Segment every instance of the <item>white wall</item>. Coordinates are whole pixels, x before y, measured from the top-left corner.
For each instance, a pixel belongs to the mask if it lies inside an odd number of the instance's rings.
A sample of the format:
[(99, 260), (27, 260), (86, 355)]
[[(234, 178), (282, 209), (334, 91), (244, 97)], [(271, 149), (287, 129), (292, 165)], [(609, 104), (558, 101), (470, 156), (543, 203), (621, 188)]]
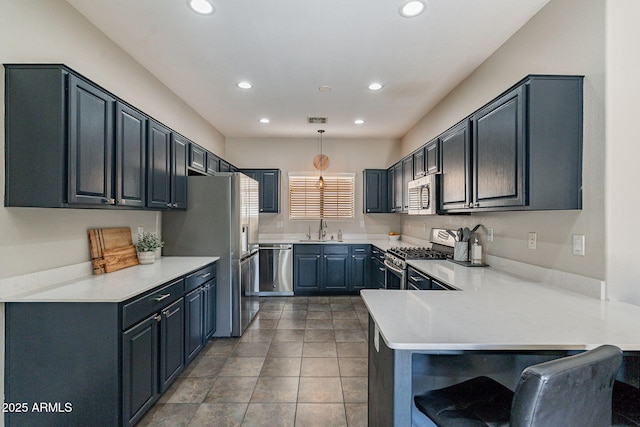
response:
[(638, 132), (638, 118), (640, 114), (640, 86), (637, 82), (640, 71), (640, 57), (637, 44), (640, 39), (640, 29), (637, 20), (640, 15), (640, 2), (636, 0), (608, 0), (606, 12), (606, 46), (607, 52), (606, 85), (607, 90), (605, 99), (607, 128), (606, 135), (606, 218), (607, 278), (610, 299), (626, 301), (640, 305), (640, 253), (637, 238), (634, 231), (638, 228), (638, 220), (640, 209), (640, 191), (638, 185), (638, 161), (640, 157), (640, 139)]
[[(220, 155), (224, 155), (224, 137), (213, 127), (93, 26), (81, 15), (62, 0), (0, 0), (0, 63), (64, 63), (172, 128)], [(156, 212), (23, 208), (0, 208), (0, 278), (9, 277), (90, 260), (86, 230), (94, 227), (130, 226), (135, 230), (137, 226), (144, 226), (146, 230), (159, 231), (161, 214)], [(4, 200), (4, 102), (0, 102), (0, 186)], [(4, 69), (0, 81), (0, 99), (4, 100)]]
[[(226, 149), (228, 159), (239, 168), (281, 168), (280, 214), (260, 214), (260, 233), (290, 234), (295, 233), (302, 235), (306, 234), (310, 225), (313, 236), (317, 234), (319, 221), (297, 220), (289, 220), (288, 195), (288, 172), (318, 172), (313, 165), (314, 156), (320, 153), (319, 139), (315, 137), (308, 138), (228, 138)], [(356, 173), (355, 217), (353, 220), (339, 221), (328, 220), (328, 235), (336, 235), (340, 228), (344, 234), (377, 234), (400, 230), (400, 218), (393, 214), (363, 214), (363, 178), (362, 171), (367, 168), (385, 168), (399, 157), (399, 141), (394, 139), (335, 139), (326, 136), (331, 132), (328, 130), (323, 139), (323, 153), (329, 157), (330, 163), (326, 173), (335, 173), (352, 172)], [(283, 228), (277, 228), (277, 222), (282, 222)], [(360, 221), (364, 221), (364, 228), (360, 227)], [(314, 134), (315, 130), (310, 130), (310, 134)]]
[[(585, 76), (584, 87), (583, 209), (579, 211), (518, 212), (475, 214), (468, 216), (445, 216), (414, 218), (403, 218), (402, 233), (424, 238), (423, 225), (453, 228), (468, 226), (472, 227), (479, 223), (494, 229), (495, 240), (490, 244), (481, 236), (486, 250), (493, 255), (599, 279), (605, 279), (605, 248), (604, 185), (603, 178), (605, 146), (605, 89), (604, 85), (605, 61), (604, 39), (605, 33), (605, 0), (553, 0), (535, 16), (422, 119), (402, 140), (402, 154), (407, 154), (470, 114), (528, 74), (576, 74)], [(571, 234), (586, 234), (586, 256), (580, 258), (571, 254)], [(538, 233), (538, 250), (528, 250), (527, 235), (529, 231)]]

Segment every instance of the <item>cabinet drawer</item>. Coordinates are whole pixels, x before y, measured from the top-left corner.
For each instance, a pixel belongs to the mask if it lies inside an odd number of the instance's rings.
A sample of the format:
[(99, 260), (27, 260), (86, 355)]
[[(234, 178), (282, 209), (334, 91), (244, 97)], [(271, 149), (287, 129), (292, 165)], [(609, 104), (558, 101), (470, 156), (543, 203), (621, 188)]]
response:
[(216, 277), (216, 269), (215, 264), (209, 266), (199, 270), (191, 274), (186, 277), (186, 281), (185, 292), (189, 292), (194, 289), (198, 287), (208, 281)]
[(343, 244), (328, 244), (323, 247), (323, 250), (324, 254), (349, 254), (349, 245)]
[(126, 329), (145, 317), (150, 315), (183, 296), (184, 292), (184, 279), (179, 279), (132, 301), (124, 305), (122, 313), (123, 319), (122, 329)]
[(295, 253), (300, 254), (320, 254), (322, 250), (322, 246), (321, 245), (309, 244), (301, 244), (297, 245), (294, 245), (294, 249)]
[(351, 253), (355, 255), (356, 254), (366, 254), (370, 252), (370, 245), (364, 244), (362, 245), (356, 244), (352, 245), (350, 245), (351, 247)]

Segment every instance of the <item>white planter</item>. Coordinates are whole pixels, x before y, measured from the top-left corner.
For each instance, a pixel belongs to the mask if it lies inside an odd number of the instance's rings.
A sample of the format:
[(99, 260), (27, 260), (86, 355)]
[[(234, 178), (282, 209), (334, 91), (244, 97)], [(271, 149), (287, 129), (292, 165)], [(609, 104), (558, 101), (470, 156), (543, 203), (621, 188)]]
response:
[(149, 252), (138, 252), (138, 258), (139, 264), (152, 264), (156, 261), (155, 251), (151, 251)]

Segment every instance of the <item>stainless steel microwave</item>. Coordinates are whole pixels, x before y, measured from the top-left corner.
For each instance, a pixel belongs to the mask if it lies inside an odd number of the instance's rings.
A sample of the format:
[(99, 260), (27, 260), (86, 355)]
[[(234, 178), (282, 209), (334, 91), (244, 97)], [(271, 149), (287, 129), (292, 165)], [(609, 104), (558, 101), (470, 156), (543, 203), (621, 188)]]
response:
[(431, 174), (409, 182), (408, 185), (408, 198), (409, 202), (408, 215), (432, 215), (437, 213), (436, 186), (436, 174)]

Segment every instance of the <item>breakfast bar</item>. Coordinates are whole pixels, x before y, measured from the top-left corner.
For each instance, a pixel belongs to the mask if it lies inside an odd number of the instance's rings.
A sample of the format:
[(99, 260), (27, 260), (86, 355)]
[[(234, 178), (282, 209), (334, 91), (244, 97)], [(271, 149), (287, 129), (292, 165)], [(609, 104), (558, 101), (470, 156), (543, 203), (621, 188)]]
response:
[(466, 268), (447, 261), (415, 261), (411, 265), (457, 289), (450, 291), (419, 291), (363, 290), (361, 294), (369, 313), (369, 426), (431, 425), (414, 407), (413, 396), (422, 392), (458, 383), (479, 375), (490, 376), (513, 390), (522, 370), (533, 364), (591, 349), (603, 344), (612, 344), (622, 349), (625, 357), (617, 378), (638, 387), (637, 365), (640, 352), (640, 333), (636, 330), (640, 320), (640, 307), (626, 303), (601, 300), (552, 286), (544, 281), (529, 279), (492, 268)]

